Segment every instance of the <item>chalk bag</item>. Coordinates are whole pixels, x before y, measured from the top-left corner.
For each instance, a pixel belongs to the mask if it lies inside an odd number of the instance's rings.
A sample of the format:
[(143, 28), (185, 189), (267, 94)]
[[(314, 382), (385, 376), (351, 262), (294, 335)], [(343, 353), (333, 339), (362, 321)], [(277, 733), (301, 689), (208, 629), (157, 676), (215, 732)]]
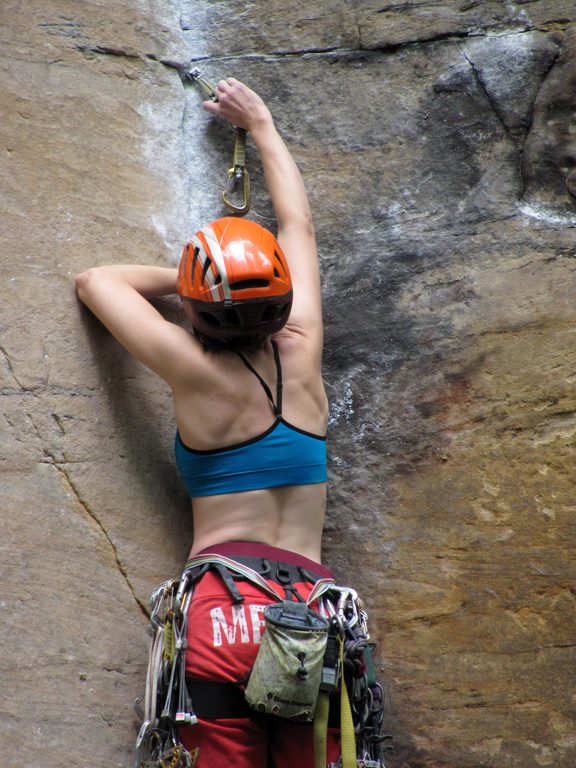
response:
[(245, 692), (246, 699), (250, 706), (260, 712), (298, 721), (313, 721), (319, 689), (324, 656), (328, 639), (329, 622), (304, 603), (286, 600), (267, 606), (264, 611), (265, 626), (260, 647)]

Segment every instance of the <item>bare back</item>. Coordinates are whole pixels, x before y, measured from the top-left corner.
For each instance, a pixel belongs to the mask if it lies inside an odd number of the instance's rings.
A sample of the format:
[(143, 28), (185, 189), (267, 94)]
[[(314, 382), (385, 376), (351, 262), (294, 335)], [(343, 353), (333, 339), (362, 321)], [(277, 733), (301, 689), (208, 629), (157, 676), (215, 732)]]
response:
[[(193, 553), (217, 543), (234, 540), (254, 541), (294, 551), (319, 562), (321, 538), (326, 502), (326, 485), (320, 484), (289, 486), (192, 498), (194, 533)], [(173, 387), (176, 415), (180, 436), (185, 445), (195, 450), (216, 450), (239, 444), (262, 435), (274, 423), (275, 417), (263, 387), (234, 351), (202, 352), (201, 371), (203, 386), (192, 383), (188, 386), (185, 377), (178, 386)], [(279, 351), (283, 376), (283, 416), (292, 426), (319, 436), (325, 435), (327, 423), (327, 401), (317, 359), (304, 337), (284, 330), (275, 336)], [(270, 340), (264, 349), (244, 355), (274, 393), (276, 386), (276, 370)], [(198, 341), (190, 336), (190, 349), (183, 352), (184, 360), (189, 352), (191, 362), (190, 374), (196, 381), (198, 374)]]

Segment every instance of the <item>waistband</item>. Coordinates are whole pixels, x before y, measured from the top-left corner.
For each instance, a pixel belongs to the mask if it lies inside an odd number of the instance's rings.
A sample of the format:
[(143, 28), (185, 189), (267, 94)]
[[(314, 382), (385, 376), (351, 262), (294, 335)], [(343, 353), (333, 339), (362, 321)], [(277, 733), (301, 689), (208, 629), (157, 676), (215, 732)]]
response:
[(304, 569), (322, 578), (334, 579), (334, 575), (330, 568), (324, 565), (292, 551), (256, 542), (242, 541), (229, 541), (213, 545), (198, 552), (195, 556), (203, 556), (212, 553), (235, 559), (235, 557), (250, 558), (261, 560), (268, 560), (283, 563)]

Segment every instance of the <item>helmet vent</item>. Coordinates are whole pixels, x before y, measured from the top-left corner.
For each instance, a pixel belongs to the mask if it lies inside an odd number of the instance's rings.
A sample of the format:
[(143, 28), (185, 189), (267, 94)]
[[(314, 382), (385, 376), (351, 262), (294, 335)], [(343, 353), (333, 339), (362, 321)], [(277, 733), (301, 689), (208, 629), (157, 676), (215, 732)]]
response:
[(269, 281), (265, 279), (259, 279), (255, 278), (251, 279), (236, 281), (230, 284), (230, 289), (232, 290), (239, 291), (254, 288), (263, 288), (268, 287)]
[(267, 305), (261, 315), (260, 322), (263, 323), (269, 322), (273, 320), (274, 312), (274, 305)]
[(242, 321), (239, 315), (235, 310), (231, 308), (227, 308), (224, 312), (224, 317), (227, 324), (239, 326), (242, 325)]
[(212, 260), (208, 257), (207, 257), (204, 263), (201, 278), (201, 284), (204, 285), (206, 275), (212, 263)]
[[(280, 255), (276, 249), (274, 251), (274, 255), (276, 259), (279, 263), (281, 267), (284, 274), (286, 275), (287, 273), (287, 269)], [(275, 269), (275, 275), (278, 276), (280, 275), (276, 272), (276, 267)]]
[(199, 315), (202, 320), (209, 326), (215, 328), (219, 328), (220, 324), (217, 318), (210, 313), (206, 312), (200, 312)]
[(192, 260), (189, 280), (192, 283), (198, 257), (200, 251), (199, 247), (195, 246), (193, 253), (193, 257)]

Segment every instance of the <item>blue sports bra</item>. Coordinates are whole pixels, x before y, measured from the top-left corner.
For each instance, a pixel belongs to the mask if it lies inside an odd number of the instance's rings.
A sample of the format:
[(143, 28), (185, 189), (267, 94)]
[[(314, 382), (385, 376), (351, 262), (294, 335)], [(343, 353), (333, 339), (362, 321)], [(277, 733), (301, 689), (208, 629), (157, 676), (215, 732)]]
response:
[(262, 386), (271, 404), (276, 418), (271, 427), (257, 437), (235, 445), (221, 449), (199, 451), (188, 448), (182, 441), (177, 431), (175, 445), (176, 461), (190, 497), (199, 497), (284, 486), (322, 483), (327, 481), (326, 438), (305, 431), (291, 425), (282, 418), (282, 372), (277, 344), (272, 341), (277, 374), (277, 395), (275, 404), (269, 387), (259, 374), (241, 353), (237, 352), (248, 369), (255, 375)]

